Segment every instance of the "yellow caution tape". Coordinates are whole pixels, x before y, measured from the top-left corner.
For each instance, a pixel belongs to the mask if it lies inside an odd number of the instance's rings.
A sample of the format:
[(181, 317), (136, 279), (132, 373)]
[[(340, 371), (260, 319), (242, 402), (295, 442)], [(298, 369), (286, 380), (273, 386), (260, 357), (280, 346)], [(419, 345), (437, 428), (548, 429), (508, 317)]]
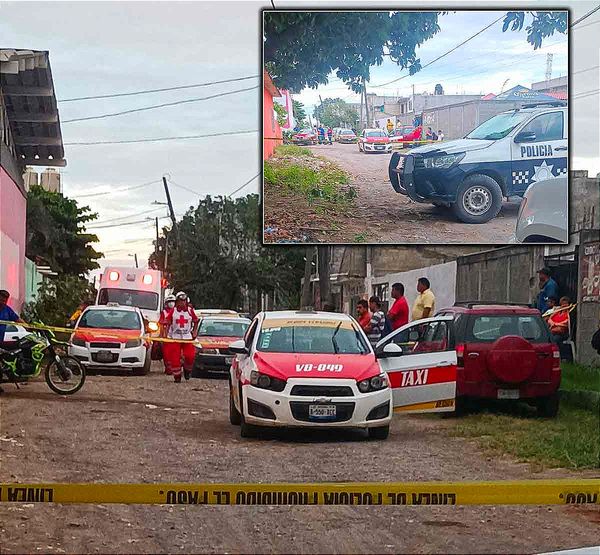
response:
[[(55, 332), (72, 334), (80, 331), (90, 335), (95, 335), (117, 339), (123, 338), (128, 339), (136, 339), (130, 335), (116, 333), (106, 330), (88, 328), (77, 330), (73, 328), (35, 324), (7, 321), (0, 320), (0, 325), (6, 324), (9, 325), (17, 325), (27, 329), (51, 331)], [(143, 335), (138, 337), (143, 340), (152, 342), (175, 343), (190, 343), (199, 344), (198, 340), (173, 339)]]
[(494, 482), (424, 482), (402, 483), (334, 483), (222, 484), (192, 483), (132, 484), (122, 483), (62, 484), (50, 483), (28, 484), (0, 483), (0, 502), (33, 503), (89, 503), (215, 505), (518, 505), (523, 504), (546, 505), (572, 505), (599, 504), (600, 492), (600, 479), (581, 480), (575, 479), (561, 480), (498, 481)]

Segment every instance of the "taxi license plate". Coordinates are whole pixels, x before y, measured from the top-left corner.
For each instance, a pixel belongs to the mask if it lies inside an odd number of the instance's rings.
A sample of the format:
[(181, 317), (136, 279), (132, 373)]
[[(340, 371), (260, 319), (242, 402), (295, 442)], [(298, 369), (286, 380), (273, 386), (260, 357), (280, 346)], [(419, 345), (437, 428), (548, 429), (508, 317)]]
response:
[(233, 360), (233, 357), (226, 357), (225, 360), (225, 364), (231, 364)]
[(108, 351), (99, 351), (97, 354), (97, 360), (100, 362), (112, 362), (113, 360), (113, 356), (112, 352)]
[(309, 405), (309, 417), (316, 419), (332, 419), (336, 417), (336, 405)]
[(383, 150), (384, 148), (384, 146), (380, 146), (376, 145), (375, 148), (378, 150)]
[(499, 389), (497, 392), (497, 398), (500, 399), (519, 399), (520, 397), (519, 390), (507, 389)]

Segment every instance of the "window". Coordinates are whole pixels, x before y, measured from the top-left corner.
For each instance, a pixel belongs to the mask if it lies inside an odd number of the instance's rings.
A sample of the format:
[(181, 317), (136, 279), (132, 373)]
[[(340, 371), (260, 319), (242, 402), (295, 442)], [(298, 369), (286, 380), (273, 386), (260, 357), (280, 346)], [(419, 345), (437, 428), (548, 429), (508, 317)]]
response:
[(198, 333), (199, 336), (225, 337), (233, 337), (242, 338), (249, 326), (248, 322), (242, 321), (237, 321), (237, 319), (219, 320), (204, 318), (199, 326)]
[(248, 328), (244, 337), (245, 344), (248, 349), (250, 349), (258, 326), (258, 319), (254, 319), (249, 328)]
[(18, 332), (18, 331), (17, 327), (13, 325), (7, 324), (5, 327), (5, 333), (13, 333)]
[(276, 321), (270, 321), (267, 326), (261, 329), (257, 346), (257, 350), (265, 352), (295, 353), (336, 354), (364, 354), (369, 352), (369, 348), (360, 332), (349, 322), (340, 322), (335, 325), (329, 325), (329, 322), (325, 322), (321, 325), (317, 324), (312, 325), (295, 325), (289, 322), (282, 322), (280, 326)]
[(541, 317), (520, 315), (499, 315), (497, 316), (477, 316), (471, 318), (469, 329), (467, 333), (467, 341), (476, 342), (493, 342), (502, 337), (508, 335), (516, 335), (524, 338), (533, 343), (544, 343), (549, 341), (548, 332), (544, 323)]
[(83, 328), (113, 329), (132, 330), (141, 330), (141, 323), (140, 318), (137, 312), (121, 310), (87, 310), (81, 318), (78, 327)]
[(398, 345), (402, 348), (404, 355), (446, 351), (449, 350), (449, 326), (447, 321), (436, 321), (423, 324), (417, 324), (406, 329), (394, 336), (391, 341)]
[(368, 137), (387, 137), (387, 135), (385, 132), (381, 131), (372, 131), (367, 134)]
[(504, 138), (518, 125), (528, 118), (529, 114), (517, 111), (499, 114), (491, 118), (483, 123), (466, 136), (466, 138), (473, 139), (496, 140)]
[(557, 112), (547, 113), (536, 117), (523, 128), (521, 132), (534, 132), (536, 135), (536, 142), (546, 141), (561, 140), (563, 137), (563, 114), (561, 110)]
[(158, 310), (159, 294), (152, 292), (121, 289), (107, 288), (100, 289), (98, 304), (103, 305), (113, 302), (125, 306), (134, 306), (141, 309), (154, 310)]

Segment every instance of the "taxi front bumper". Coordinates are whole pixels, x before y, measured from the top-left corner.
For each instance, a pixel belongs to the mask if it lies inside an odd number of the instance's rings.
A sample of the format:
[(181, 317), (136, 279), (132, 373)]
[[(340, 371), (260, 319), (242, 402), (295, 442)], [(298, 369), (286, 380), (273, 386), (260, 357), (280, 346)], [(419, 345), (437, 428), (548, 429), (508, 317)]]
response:
[[(247, 423), (263, 426), (280, 427), (355, 428), (366, 428), (386, 426), (390, 423), (392, 416), (392, 397), (390, 388), (361, 394), (355, 380), (329, 379), (303, 379), (289, 379), (282, 393), (260, 388), (247, 384), (242, 387), (242, 397), (244, 418)], [(334, 411), (336, 416), (312, 416), (311, 413), (316, 405), (329, 412)]]

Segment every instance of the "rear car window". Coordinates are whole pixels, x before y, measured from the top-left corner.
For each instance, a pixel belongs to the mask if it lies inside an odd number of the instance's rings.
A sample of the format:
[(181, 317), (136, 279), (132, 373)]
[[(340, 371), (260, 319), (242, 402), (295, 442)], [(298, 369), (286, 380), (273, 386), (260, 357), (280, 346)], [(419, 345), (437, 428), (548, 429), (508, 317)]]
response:
[(508, 335), (514, 335), (522, 337), (533, 343), (545, 343), (550, 341), (547, 328), (541, 317), (530, 315), (483, 315), (479, 316), (471, 316), (466, 336), (466, 341), (477, 342), (494, 342), (499, 338)]
[(349, 322), (340, 323), (334, 322), (321, 325), (315, 323), (308, 325), (297, 325), (287, 322), (278, 323), (274, 320), (262, 327), (258, 339), (257, 350), (267, 352), (292, 353), (351, 354), (364, 354), (369, 352), (369, 348), (361, 333)]
[(241, 321), (237, 321), (237, 319), (223, 320), (216, 320), (208, 318), (204, 318), (201, 323), (198, 330), (198, 335), (201, 336), (226, 337), (233, 337), (242, 338), (244, 335), (249, 325), (249, 322)]

